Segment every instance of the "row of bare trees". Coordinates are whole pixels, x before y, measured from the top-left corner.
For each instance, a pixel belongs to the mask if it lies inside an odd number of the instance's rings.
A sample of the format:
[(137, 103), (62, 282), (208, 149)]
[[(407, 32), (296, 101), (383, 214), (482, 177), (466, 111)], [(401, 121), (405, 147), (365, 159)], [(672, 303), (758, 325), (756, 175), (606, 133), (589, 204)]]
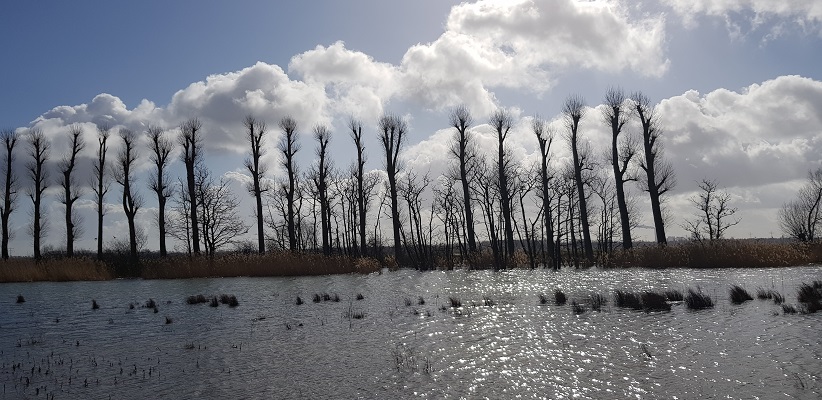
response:
[[(661, 206), (663, 197), (675, 183), (672, 167), (662, 159), (659, 122), (652, 103), (640, 92), (627, 97), (619, 88), (606, 92), (603, 119), (613, 133), (609, 155), (596, 157), (579, 126), (588, 109), (580, 96), (569, 96), (562, 109), (566, 125), (565, 140), (572, 156), (567, 166), (552, 161), (557, 133), (553, 125), (535, 116), (530, 127), (539, 144), (540, 156), (535, 166), (515, 162), (508, 144), (514, 121), (508, 110), (496, 110), (487, 122), (498, 143), (492, 155), (478, 150), (471, 112), (464, 106), (454, 108), (448, 119), (455, 132), (449, 153), (454, 163), (447, 173), (436, 179), (404, 168), (401, 156), (408, 134), (408, 123), (398, 115), (386, 114), (377, 121), (377, 136), (383, 157), (383, 172), (367, 171), (362, 121), (352, 119), (347, 126), (357, 154), (349, 169), (338, 169), (329, 157), (332, 130), (323, 124), (312, 127), (316, 159), (304, 173), (295, 162), (301, 147), (298, 122), (288, 115), (276, 123), (281, 133), (277, 148), (284, 176), (272, 179), (263, 160), (268, 133), (266, 122), (249, 115), (242, 121), (249, 150), (244, 164), (251, 178), (247, 188), (254, 199), (258, 253), (275, 247), (292, 251), (320, 250), (325, 254), (382, 255), (383, 215), (390, 221), (391, 247), (398, 263), (426, 269), (436, 263), (473, 265), (484, 254), (491, 254), (495, 268), (505, 268), (521, 253), (530, 265), (558, 268), (565, 263), (595, 260), (594, 238), (600, 253), (610, 251), (617, 242), (627, 249), (632, 247), (631, 228), (636, 224), (626, 184), (637, 181), (650, 197), (658, 243), (665, 244), (665, 224)], [(227, 180), (214, 178), (203, 161), (201, 122), (195, 118), (182, 123), (175, 139), (162, 127), (150, 126), (145, 131), (152, 168), (147, 185), (158, 201), (157, 223), (160, 255), (168, 254), (167, 238), (176, 238), (187, 252), (212, 254), (237, 240), (250, 229), (238, 212), (238, 199), (230, 192)], [(98, 255), (103, 253), (104, 202), (112, 181), (121, 187), (121, 200), (129, 231), (128, 252), (136, 258), (145, 234), (136, 226), (135, 217), (144, 204), (134, 170), (139, 158), (138, 134), (122, 127), (118, 132), (120, 148), (111, 166), (107, 162), (112, 129), (99, 126), (92, 188), (97, 208)], [(26, 135), (29, 151), (26, 169), (31, 182), (25, 189), (33, 204), (32, 232), (35, 259), (40, 257), (40, 243), (46, 224), (42, 209), (43, 194), (50, 183), (45, 165), (50, 156), (50, 145), (40, 129), (32, 128)], [(78, 156), (86, 145), (81, 126), (74, 125), (68, 131), (69, 147), (60, 164), (61, 203), (65, 206), (66, 253), (73, 256), (74, 242), (82, 230), (72, 207), (82, 194), (76, 171)], [(3, 228), (3, 257), (8, 257), (8, 217), (14, 209), (19, 182), (12, 168), (19, 133), (5, 130), (2, 137), (6, 154), (5, 195), (0, 212)], [(186, 175), (174, 182), (167, 172), (177, 145)], [(637, 145), (638, 134), (625, 131), (629, 118), (638, 118), (643, 147)], [(614, 176), (607, 177), (605, 165), (609, 164)], [(592, 235), (592, 222), (599, 227)]]

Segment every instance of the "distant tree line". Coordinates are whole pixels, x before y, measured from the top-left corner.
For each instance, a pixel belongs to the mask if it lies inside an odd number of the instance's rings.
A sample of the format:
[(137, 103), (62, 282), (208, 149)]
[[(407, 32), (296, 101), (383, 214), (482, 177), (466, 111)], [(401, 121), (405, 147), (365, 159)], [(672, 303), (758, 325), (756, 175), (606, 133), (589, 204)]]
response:
[[(666, 245), (664, 198), (677, 182), (672, 165), (664, 158), (659, 117), (651, 101), (643, 93), (625, 94), (620, 88), (611, 88), (605, 94), (601, 120), (611, 133), (609, 150), (595, 155), (580, 125), (589, 109), (580, 96), (568, 96), (561, 109), (565, 128), (558, 129), (536, 115), (529, 127), (539, 146), (539, 159), (530, 164), (515, 160), (508, 145), (514, 120), (506, 109), (495, 110), (487, 121), (497, 142), (493, 153), (479, 150), (471, 111), (463, 105), (451, 109), (448, 122), (454, 132), (449, 147), (450, 168), (439, 178), (407, 169), (400, 157), (408, 137), (408, 123), (401, 117), (387, 112), (378, 119), (376, 133), (385, 170), (367, 172), (363, 122), (353, 118), (347, 124), (348, 135), (356, 150), (350, 167), (335, 167), (328, 152), (334, 136), (328, 125), (311, 126), (315, 160), (302, 170), (295, 159), (302, 147), (299, 121), (288, 115), (275, 123), (281, 134), (276, 147), (284, 175), (274, 179), (263, 159), (270, 131), (266, 122), (249, 114), (242, 122), (248, 149), (244, 165), (251, 179), (246, 188), (254, 200), (256, 240), (252, 251), (280, 250), (394, 258), (398, 264), (422, 269), (454, 266), (506, 268), (516, 264), (552, 268), (592, 263), (618, 248), (630, 250), (638, 220), (630, 185), (636, 184), (649, 198), (657, 244)], [(234, 244), (251, 228), (240, 215), (239, 201), (224, 178), (216, 178), (204, 163), (202, 123), (195, 117), (180, 124), (178, 133), (151, 124), (140, 134), (121, 127), (114, 137), (110, 126), (99, 125), (90, 183), (97, 214), (97, 256), (103, 255), (105, 200), (115, 182), (128, 226), (128, 254), (136, 259), (148, 236), (134, 222), (145, 201), (139, 188), (144, 185), (156, 196), (158, 207), (156, 223), (160, 257), (168, 254), (167, 239), (177, 239), (186, 253), (212, 255)], [(33, 202), (30, 224), (34, 258), (41, 259), (41, 242), (50, 221), (44, 217), (43, 194), (52, 181), (46, 166), (51, 156), (50, 144), (40, 128), (23, 131), (5, 130), (0, 136), (4, 156), (0, 210), (2, 226), (2, 258), (8, 259), (9, 217), (16, 208), (21, 190)], [(696, 240), (718, 240), (736, 222), (729, 195), (707, 178), (700, 185), (700, 194), (691, 199), (699, 213), (682, 225)], [(73, 209), (76, 201), (83, 195), (76, 171), (78, 155), (86, 146), (82, 126), (74, 124), (67, 129), (68, 149), (59, 162), (60, 201), (65, 209), (66, 255), (74, 256), (74, 243), (84, 230)], [(812, 172), (798, 199), (785, 205), (778, 216), (785, 232), (800, 240), (815, 240), (819, 233), (822, 172)], [(134, 173), (139, 157), (148, 157), (152, 167), (147, 184), (138, 183)], [(174, 181), (167, 172), (176, 146), (186, 174)], [(554, 162), (552, 153), (558, 145), (568, 146), (571, 156), (564, 164)], [(26, 159), (25, 179), (18, 177), (12, 166), (21, 151)], [(108, 155), (112, 137), (121, 141), (119, 153)], [(642, 132), (628, 132), (625, 125), (633, 118)], [(138, 149), (138, 134), (147, 136), (148, 149)], [(380, 225), (390, 219), (391, 228)]]

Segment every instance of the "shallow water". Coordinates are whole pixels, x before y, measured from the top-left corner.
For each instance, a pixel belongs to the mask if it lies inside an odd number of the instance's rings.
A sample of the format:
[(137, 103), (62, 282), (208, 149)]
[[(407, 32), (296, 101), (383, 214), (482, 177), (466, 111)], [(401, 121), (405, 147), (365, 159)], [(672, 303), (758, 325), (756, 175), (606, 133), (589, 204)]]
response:
[[(795, 304), (798, 284), (822, 279), (822, 266), (778, 269), (566, 271), (452, 272), (389, 271), (383, 274), (293, 278), (231, 278), (157, 281), (127, 280), (96, 282), (0, 284), (0, 399), (35, 398), (143, 399), (148, 398), (615, 398), (819, 398), (822, 393), (822, 315), (782, 315), (781, 308), (768, 301), (754, 300), (738, 306), (728, 303), (728, 285), (740, 284), (753, 294), (759, 286), (783, 293), (787, 303)], [(620, 309), (613, 305), (613, 290), (682, 290), (698, 286), (715, 300), (716, 308), (695, 312), (675, 303), (671, 311), (650, 313)], [(564, 290), (570, 300), (585, 301), (591, 293), (601, 293), (610, 299), (601, 311), (575, 315), (569, 306), (539, 305), (538, 294), (552, 295), (555, 289)], [(234, 293), (241, 304), (235, 308), (185, 304), (188, 295)], [(341, 302), (311, 302), (314, 293), (339, 294)], [(450, 296), (461, 299), (462, 309), (443, 308)], [(141, 307), (150, 297), (156, 300), (159, 312)], [(23, 294), (27, 302), (15, 304), (17, 294)], [(495, 305), (482, 305), (486, 295)], [(92, 298), (101, 306), (92, 311)], [(299, 295), (306, 304), (294, 304)], [(348, 318), (362, 313), (363, 319)]]

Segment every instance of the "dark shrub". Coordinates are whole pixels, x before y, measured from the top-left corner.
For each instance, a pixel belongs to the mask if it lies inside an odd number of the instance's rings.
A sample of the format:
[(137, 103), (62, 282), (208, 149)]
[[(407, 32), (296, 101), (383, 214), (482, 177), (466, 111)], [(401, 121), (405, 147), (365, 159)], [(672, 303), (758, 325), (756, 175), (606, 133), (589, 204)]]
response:
[(688, 309), (694, 310), (698, 310), (710, 308), (714, 306), (712, 299), (707, 295), (702, 293), (701, 291), (697, 292), (692, 289), (688, 289), (688, 294), (685, 296), (684, 301)]
[(340, 302), (340, 298), (338, 294), (336, 293), (335, 292), (331, 298), (331, 300), (334, 302)]
[(746, 290), (739, 286), (733, 285), (729, 290), (730, 300), (732, 304), (741, 304), (747, 301), (753, 300), (753, 298)]

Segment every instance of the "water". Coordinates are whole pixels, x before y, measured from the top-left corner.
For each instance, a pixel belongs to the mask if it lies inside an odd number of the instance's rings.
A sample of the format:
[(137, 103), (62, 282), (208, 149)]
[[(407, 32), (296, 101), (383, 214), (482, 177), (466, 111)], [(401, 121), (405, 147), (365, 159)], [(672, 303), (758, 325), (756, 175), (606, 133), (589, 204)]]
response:
[[(774, 288), (795, 305), (798, 284), (822, 278), (822, 266), (811, 267), (751, 270), (654, 270), (588, 271), (433, 272), (397, 271), (379, 275), (296, 278), (256, 278), (8, 284), (0, 285), (0, 399), (35, 398), (141, 399), (146, 398), (621, 398), (819, 398), (822, 393), (822, 315), (781, 315), (781, 308), (768, 301), (755, 300), (739, 306), (728, 304), (727, 286), (738, 283), (753, 293), (757, 287)], [(693, 312), (676, 303), (670, 312), (647, 313), (616, 308), (612, 303), (612, 290), (683, 289), (697, 285), (715, 300), (715, 309)], [(584, 300), (592, 293), (602, 293), (610, 299), (601, 311), (574, 315), (569, 306), (539, 305), (538, 294), (552, 295), (555, 288), (565, 291), (570, 300)], [(241, 304), (236, 308), (185, 304), (188, 295), (234, 293)], [(339, 294), (341, 302), (311, 302), (313, 294)], [(441, 310), (450, 296), (462, 300), (463, 308)], [(140, 306), (150, 298), (157, 300), (158, 312)], [(23, 294), (27, 302), (15, 304), (17, 294)], [(494, 306), (482, 305), (485, 296), (493, 300)], [(96, 299), (101, 309), (91, 310), (91, 300)], [(306, 304), (294, 304), (299, 295)]]

